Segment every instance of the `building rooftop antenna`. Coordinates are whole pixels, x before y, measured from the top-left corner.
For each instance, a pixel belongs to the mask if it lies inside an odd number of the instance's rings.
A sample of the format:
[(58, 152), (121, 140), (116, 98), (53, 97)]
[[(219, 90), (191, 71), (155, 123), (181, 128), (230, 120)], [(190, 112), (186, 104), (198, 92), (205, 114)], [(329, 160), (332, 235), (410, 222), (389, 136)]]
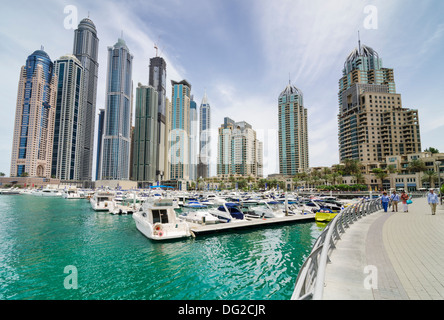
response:
[(358, 29), (358, 52), (360, 56), (361, 54), (361, 46), (360, 33)]

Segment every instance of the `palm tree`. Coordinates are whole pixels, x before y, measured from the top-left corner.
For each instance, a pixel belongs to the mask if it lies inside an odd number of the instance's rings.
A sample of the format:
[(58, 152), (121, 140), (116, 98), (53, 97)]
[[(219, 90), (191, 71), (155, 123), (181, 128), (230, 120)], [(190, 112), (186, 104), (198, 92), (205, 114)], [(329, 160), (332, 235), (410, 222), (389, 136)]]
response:
[(422, 182), (428, 182), (430, 187), (432, 187), (432, 183), (434, 186), (434, 183), (438, 178), (437, 172), (430, 170), (423, 173)]
[(374, 168), (372, 171), (375, 175), (377, 178), (381, 180), (381, 190), (383, 190), (383, 181), (388, 177), (388, 173), (380, 168)]
[(412, 160), (408, 165), (409, 172), (410, 171), (414, 172), (418, 172), (425, 171), (426, 170), (426, 166), (424, 162), (422, 160), (418, 159), (416, 160)]

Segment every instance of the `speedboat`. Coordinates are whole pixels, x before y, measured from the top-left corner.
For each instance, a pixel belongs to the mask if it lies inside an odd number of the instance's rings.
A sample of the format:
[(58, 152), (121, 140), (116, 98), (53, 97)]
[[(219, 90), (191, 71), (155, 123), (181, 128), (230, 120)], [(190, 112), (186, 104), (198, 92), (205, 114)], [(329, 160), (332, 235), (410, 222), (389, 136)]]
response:
[(183, 204), (183, 207), (188, 208), (192, 208), (196, 209), (207, 208), (207, 205), (199, 202), (200, 201), (188, 201), (187, 203)]
[(137, 229), (146, 237), (153, 240), (164, 240), (185, 238), (191, 236), (191, 232), (187, 222), (179, 220), (176, 216), (175, 208), (178, 208), (177, 202), (172, 199), (165, 198), (156, 200), (155, 199), (144, 202), (140, 210), (132, 214), (135, 221)]
[(215, 224), (220, 222), (218, 218), (209, 213), (207, 210), (202, 210), (199, 209), (195, 210), (191, 210), (186, 212), (180, 213), (179, 218), (189, 222), (206, 225), (204, 224)]
[(265, 218), (271, 218), (284, 217), (285, 213), (281, 206), (279, 202), (275, 201), (268, 201), (270, 202), (265, 202), (264, 205), (252, 207), (249, 212), (248, 216), (250, 217)]
[(244, 215), (242, 211), (238, 208), (238, 204), (236, 203), (232, 203), (228, 202), (221, 205), (216, 209), (210, 209), (209, 212), (214, 216), (218, 218), (220, 222), (228, 223), (231, 222), (235, 222), (244, 220)]
[(109, 211), (109, 209), (112, 205), (113, 199), (115, 195), (115, 193), (111, 191), (97, 191), (97, 193), (96, 191), (91, 199), (90, 197), (90, 203), (94, 211)]

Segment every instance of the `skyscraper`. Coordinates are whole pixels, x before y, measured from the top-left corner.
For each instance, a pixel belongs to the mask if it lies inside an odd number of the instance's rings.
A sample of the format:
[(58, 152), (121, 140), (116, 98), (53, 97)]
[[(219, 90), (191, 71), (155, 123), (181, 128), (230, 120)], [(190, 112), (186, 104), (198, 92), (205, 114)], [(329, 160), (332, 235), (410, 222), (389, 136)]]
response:
[(401, 95), (396, 93), (393, 69), (382, 68), (382, 60), (376, 51), (365, 45), (361, 46), (360, 41), (358, 48), (354, 49), (345, 61), (343, 72), (343, 76), (339, 81), (339, 113), (338, 117), (339, 131), (339, 140), (340, 162), (349, 159), (358, 160), (363, 163), (375, 163), (384, 161), (387, 156), (421, 152), (421, 146), (418, 111), (402, 108)]
[(11, 168), (10, 173), (11, 177), (18, 177), (26, 174), (31, 177), (40, 177), (51, 178), (51, 172), (56, 98), (57, 94), (56, 90), (57, 77), (54, 73), (53, 64), (47, 53), (42, 50), (34, 51), (27, 59), (26, 65), (21, 68), (18, 90), (14, 130), (13, 140)]
[(81, 63), (84, 69), (83, 90), (83, 97), (82, 108), (84, 111), (81, 120), (83, 131), (83, 143), (79, 145), (77, 152), (80, 152), (80, 161), (79, 178), (82, 180), (92, 180), (92, 168), (93, 164), (95, 124), (96, 102), (98, 75), (98, 49), (99, 41), (96, 28), (94, 24), (89, 18), (85, 18), (79, 24), (74, 34), (74, 38), (73, 53)]
[(83, 124), (82, 122), (85, 105), (83, 103), (83, 82), (84, 78), (83, 73), (83, 67), (79, 60), (73, 55), (66, 55), (55, 61), (54, 68), (58, 79), (57, 90), (56, 110), (54, 132), (54, 138), (52, 162), (52, 176), (62, 180), (80, 180), (81, 156), (80, 148), (83, 146)]
[(101, 155), (102, 149), (103, 133), (104, 123), (105, 113), (105, 109), (99, 109), (99, 114), (98, 112), (99, 117), (98, 122), (98, 127), (97, 146), (96, 167), (96, 171), (95, 180), (99, 180), (101, 172)]
[(292, 176), (298, 173), (305, 172), (309, 167), (308, 131), (307, 126), (307, 110), (304, 106), (303, 95), (302, 91), (289, 83), (283, 92), (279, 96), (279, 105), (278, 120), (279, 126), (278, 130), (279, 146), (279, 169), (281, 175)]
[(157, 135), (158, 139), (155, 152), (156, 158), (156, 171), (157, 181), (165, 179), (165, 149), (167, 136), (165, 136), (166, 116), (166, 61), (161, 57), (156, 56), (156, 57), (150, 59), (149, 74), (149, 85), (155, 88), (158, 93), (158, 114), (157, 123), (158, 121), (157, 130), (158, 130)]
[(170, 123), (169, 127), (171, 131), (170, 131), (168, 139), (169, 147), (169, 152), (170, 170), (169, 174), (171, 180), (178, 180), (180, 179), (189, 180), (189, 143), (190, 121), (190, 98), (191, 86), (185, 79), (179, 82), (172, 80), (172, 99)]
[(190, 118), (189, 116), (190, 121), (189, 142), (189, 169), (190, 175), (189, 180), (197, 180), (197, 158), (198, 152), (197, 148), (198, 136), (197, 137), (198, 132), (197, 127), (198, 123), (197, 106), (193, 96), (191, 96), (190, 107)]
[(197, 177), (206, 178), (210, 176), (210, 168), (209, 164), (211, 155), (210, 148), (210, 134), (211, 116), (210, 112), (211, 110), (210, 106), (206, 92), (205, 93), (200, 106), (199, 131), (198, 142), (199, 140), (199, 148), (198, 152), (199, 154), (197, 170)]
[(238, 122), (226, 117), (223, 123), (219, 129), (218, 152), (217, 163), (217, 174), (221, 176), (232, 175), (251, 176), (258, 177), (262, 175), (262, 160), (263, 158), (261, 154), (263, 147), (260, 141), (256, 139), (256, 134), (251, 125), (244, 121)]
[(136, 89), (136, 104), (134, 137), (133, 164), (133, 178), (137, 181), (141, 181), (152, 182), (156, 181), (157, 154), (156, 151), (158, 144), (158, 140), (157, 136), (158, 132), (158, 92), (151, 86), (145, 86), (139, 83), (138, 87)]
[(107, 79), (106, 85), (107, 91), (106, 96), (105, 115), (104, 132), (102, 145), (101, 180), (129, 180), (130, 156), (131, 102), (132, 76), (132, 64), (133, 58), (124, 40), (119, 38), (117, 43), (112, 47), (108, 47), (108, 56)]

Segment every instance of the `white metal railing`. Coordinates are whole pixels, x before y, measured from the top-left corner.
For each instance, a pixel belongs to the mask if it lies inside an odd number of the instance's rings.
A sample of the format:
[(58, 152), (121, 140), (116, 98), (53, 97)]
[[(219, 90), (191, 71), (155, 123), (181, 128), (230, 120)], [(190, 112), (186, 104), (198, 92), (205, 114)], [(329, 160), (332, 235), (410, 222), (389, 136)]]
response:
[(340, 235), (344, 233), (347, 228), (356, 221), (367, 215), (374, 213), (382, 209), (381, 199), (374, 199), (372, 200), (363, 200), (358, 203), (346, 208), (340, 213), (330, 222), (316, 241), (310, 254), (304, 263), (299, 272), (293, 294), (291, 300), (321, 300), (323, 296), (323, 292), (326, 266), (330, 262), (329, 255), (335, 247), (335, 243), (340, 239)]

